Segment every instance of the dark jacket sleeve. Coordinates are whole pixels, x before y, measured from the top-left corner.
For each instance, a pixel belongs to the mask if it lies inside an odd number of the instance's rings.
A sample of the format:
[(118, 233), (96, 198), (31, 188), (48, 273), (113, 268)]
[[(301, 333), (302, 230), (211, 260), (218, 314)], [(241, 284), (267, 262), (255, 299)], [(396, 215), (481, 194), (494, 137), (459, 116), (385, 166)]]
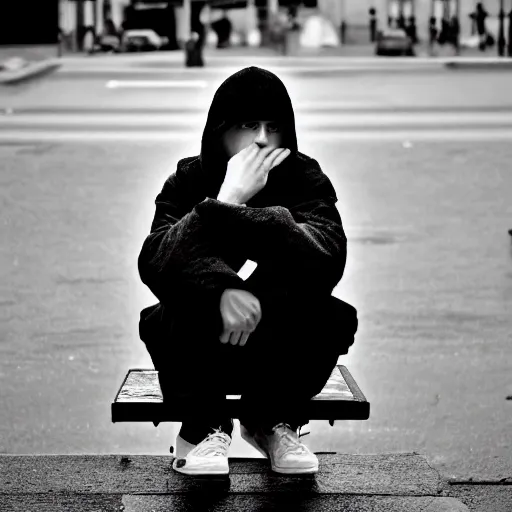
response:
[(188, 210), (180, 199), (188, 196), (177, 174), (172, 174), (155, 200), (156, 210), (150, 233), (144, 242), (138, 260), (139, 273), (142, 280), (162, 304), (189, 301), (196, 304), (202, 299), (210, 301), (219, 301), (223, 291), (227, 288), (245, 289), (244, 282), (230, 266), (216, 252), (211, 230), (204, 223), (195, 206)]
[[(244, 251), (248, 258), (264, 265), (271, 264), (275, 272), (282, 280), (315, 289), (332, 291), (342, 277), (346, 262), (346, 238), (339, 213), (335, 205), (337, 201), (336, 194), (329, 179), (323, 174), (318, 174), (315, 183), (303, 193), (300, 201), (288, 207), (276, 206), (253, 208), (225, 203), (209, 198), (200, 204), (196, 210), (200, 217), (211, 227), (212, 231), (221, 226), (222, 231), (231, 233), (240, 249)], [(310, 164), (319, 170), (317, 162), (312, 159)]]

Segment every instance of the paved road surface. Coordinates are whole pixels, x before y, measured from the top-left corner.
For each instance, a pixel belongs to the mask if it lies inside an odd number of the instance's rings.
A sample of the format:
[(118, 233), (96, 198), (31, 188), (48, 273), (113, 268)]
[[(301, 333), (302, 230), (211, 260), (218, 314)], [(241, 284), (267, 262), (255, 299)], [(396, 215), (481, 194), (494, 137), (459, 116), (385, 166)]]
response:
[[(283, 75), (295, 102), (301, 150), (318, 158), (337, 189), (340, 211), (350, 240), (346, 274), (334, 293), (357, 306), (362, 324), (353, 351), (340, 361), (348, 366), (372, 404), (372, 418), (366, 422), (344, 422), (332, 428), (323, 422), (311, 422), (311, 434), (305, 438), (314, 450), (365, 453), (415, 450), (426, 454), (445, 473), (463, 478), (502, 478), (510, 475), (512, 464), (512, 403), (504, 398), (512, 393), (512, 381), (509, 374), (512, 291), (511, 245), (507, 231), (512, 225), (511, 189), (512, 76), (503, 74), (437, 72), (393, 75), (365, 73), (300, 74), (289, 68)], [(89, 61), (87, 70), (70, 65), (51, 77), (0, 92), (0, 173), (2, 210), (0, 266), (0, 400), (4, 411), (0, 423), (0, 453), (165, 453), (177, 426), (110, 425), (108, 407), (127, 368), (152, 364), (137, 336), (137, 312), (154, 299), (139, 282), (134, 262), (153, 215), (153, 199), (178, 158), (196, 153), (208, 103), (224, 72), (186, 75), (187, 80), (205, 80), (206, 87), (178, 87), (164, 84), (184, 79), (182, 73), (126, 68), (93, 70)], [(236, 438), (233, 455), (257, 453)], [(140, 81), (133, 87), (110, 87), (112, 80)]]

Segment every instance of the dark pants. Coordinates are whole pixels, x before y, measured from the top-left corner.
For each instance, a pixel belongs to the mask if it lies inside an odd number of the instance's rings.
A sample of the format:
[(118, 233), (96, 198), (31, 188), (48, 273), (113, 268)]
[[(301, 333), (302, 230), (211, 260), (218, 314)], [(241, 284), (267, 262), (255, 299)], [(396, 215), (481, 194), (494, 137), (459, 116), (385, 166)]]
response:
[(223, 344), (219, 341), (218, 322), (220, 315), (220, 305), (215, 304), (212, 311), (203, 311), (199, 308), (190, 308), (174, 313), (172, 339), (165, 343), (146, 343), (159, 377), (164, 400), (170, 407), (177, 401), (186, 405), (187, 412), (180, 433), (184, 439), (195, 444), (202, 440), (213, 427), (223, 426), (224, 431), (231, 434), (232, 422), (225, 410), (226, 394), (241, 394), (242, 410), (240, 421), (245, 425), (261, 424), (266, 429), (282, 421), (290, 424), (294, 430), (310, 421), (304, 409), (311, 398), (321, 392), (337, 362), (339, 355), (346, 353), (353, 342), (357, 326), (356, 310), (350, 305), (331, 297), (320, 298), (304, 293), (291, 293), (273, 289), (264, 290), (255, 283), (253, 292), (261, 303), (262, 319), (244, 347)]

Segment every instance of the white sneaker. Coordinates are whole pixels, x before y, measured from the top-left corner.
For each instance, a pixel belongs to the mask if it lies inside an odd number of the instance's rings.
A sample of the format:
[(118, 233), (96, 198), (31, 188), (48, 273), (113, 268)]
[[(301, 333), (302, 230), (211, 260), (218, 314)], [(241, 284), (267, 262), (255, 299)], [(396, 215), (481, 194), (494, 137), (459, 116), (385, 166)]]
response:
[(280, 423), (272, 428), (273, 434), (265, 434), (260, 427), (251, 432), (244, 426), (240, 424), (241, 437), (266, 457), (270, 459), (272, 470), (278, 473), (291, 474), (309, 474), (318, 472), (318, 458), (310, 451), (308, 447), (301, 443), (296, 432), (292, 430), (288, 424), (284, 423)]
[(228, 451), (231, 441), (231, 437), (219, 429), (213, 433), (208, 435), (202, 442), (197, 445), (193, 445), (185, 441), (178, 434), (176, 446), (176, 456), (173, 462), (173, 469), (181, 473), (189, 475), (210, 475), (229, 474), (228, 455)]
[(190, 443), (184, 439), (178, 434), (176, 440), (176, 446), (175, 455), (174, 453), (175, 458), (185, 458), (189, 452), (197, 446), (198, 445)]

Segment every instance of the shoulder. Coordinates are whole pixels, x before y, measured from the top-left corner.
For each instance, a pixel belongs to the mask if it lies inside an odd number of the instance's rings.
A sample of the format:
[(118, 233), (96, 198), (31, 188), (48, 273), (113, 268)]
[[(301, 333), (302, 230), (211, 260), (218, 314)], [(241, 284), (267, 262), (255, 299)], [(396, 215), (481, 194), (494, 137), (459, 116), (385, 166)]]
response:
[(201, 167), (199, 157), (198, 155), (193, 157), (187, 157), (178, 161), (176, 170), (169, 175), (164, 184), (164, 190), (174, 189), (179, 187), (180, 191), (184, 191), (194, 180), (198, 180)]
[(200, 158), (198, 154), (197, 156), (187, 157), (182, 159), (178, 161), (177, 168), (177, 169), (182, 171), (184, 172), (192, 170), (198, 167), (200, 167)]
[(314, 164), (318, 165), (318, 162), (314, 159), (307, 155), (298, 151), (297, 151), (296, 155), (297, 161), (305, 165), (309, 165)]
[(323, 197), (330, 197), (337, 201), (336, 193), (332, 184), (328, 176), (323, 171), (318, 161), (315, 159), (301, 152), (297, 152), (296, 161), (300, 170), (299, 174), (303, 181), (303, 185), (306, 190), (316, 191), (316, 193)]
[(175, 179), (182, 181), (193, 181), (198, 179), (201, 169), (201, 165), (199, 156), (193, 156), (184, 158), (178, 161), (177, 166), (176, 172), (173, 174), (177, 177)]
[(169, 175), (165, 182), (161, 191), (157, 197), (156, 201), (166, 201), (172, 198), (173, 202), (178, 201), (184, 206), (190, 203), (198, 202), (202, 199), (197, 200), (196, 197), (201, 195), (202, 188), (202, 177), (201, 166), (199, 156), (184, 158), (178, 161), (175, 172)]

